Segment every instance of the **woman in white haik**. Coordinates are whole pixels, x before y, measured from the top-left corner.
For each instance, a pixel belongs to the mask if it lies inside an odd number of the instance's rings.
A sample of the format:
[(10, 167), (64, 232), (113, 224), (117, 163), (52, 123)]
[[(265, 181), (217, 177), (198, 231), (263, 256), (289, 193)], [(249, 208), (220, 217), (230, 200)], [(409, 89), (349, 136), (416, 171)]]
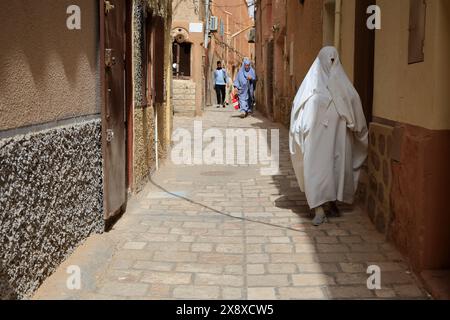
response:
[(359, 95), (346, 75), (340, 62), (337, 50), (333, 47), (324, 47), (320, 52), (305, 78), (294, 100), (291, 114), (290, 137), (290, 149), (293, 166), (301, 191), (305, 192), (308, 204), (315, 212), (314, 225), (318, 226), (326, 221), (326, 215), (322, 206), (329, 202), (335, 207), (335, 201), (352, 204), (358, 183), (360, 169), (367, 158), (368, 138), (368, 130)]

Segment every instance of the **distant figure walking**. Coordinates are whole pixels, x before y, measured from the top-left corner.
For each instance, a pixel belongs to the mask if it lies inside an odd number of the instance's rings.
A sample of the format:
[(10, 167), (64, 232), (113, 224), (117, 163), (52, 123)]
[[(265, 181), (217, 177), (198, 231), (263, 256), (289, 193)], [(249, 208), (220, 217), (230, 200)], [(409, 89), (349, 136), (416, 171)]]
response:
[(242, 66), (238, 73), (234, 82), (234, 86), (238, 91), (239, 102), (241, 117), (244, 118), (249, 114), (253, 112), (254, 96), (254, 92), (256, 84), (256, 75), (255, 70), (251, 67), (251, 63), (249, 59), (245, 58), (243, 62)]
[(217, 99), (217, 104), (218, 104), (217, 108), (220, 108), (220, 106), (226, 107), (225, 102), (226, 91), (226, 87), (228, 82), (228, 76), (226, 70), (222, 68), (222, 64), (220, 60), (217, 63), (217, 68), (214, 72), (214, 78), (215, 88)]
[(358, 183), (360, 170), (367, 157), (368, 141), (368, 130), (359, 95), (347, 76), (340, 62), (337, 50), (333, 47), (325, 47), (321, 51), (305, 78), (294, 100), (291, 113), (290, 136), (290, 152), (295, 173), (301, 189), (305, 193), (310, 208), (315, 209), (315, 217), (313, 223), (316, 227), (327, 221), (323, 205), (330, 202), (332, 211), (339, 214), (335, 201), (352, 204)]

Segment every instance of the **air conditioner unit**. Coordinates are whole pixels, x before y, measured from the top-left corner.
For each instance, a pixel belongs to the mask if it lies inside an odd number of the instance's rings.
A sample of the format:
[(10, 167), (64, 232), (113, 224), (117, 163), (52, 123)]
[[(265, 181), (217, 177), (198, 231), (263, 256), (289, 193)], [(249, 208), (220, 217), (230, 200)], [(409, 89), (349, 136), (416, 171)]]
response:
[(256, 37), (256, 30), (255, 28), (251, 28), (248, 33), (248, 43), (255, 43)]
[(217, 32), (218, 30), (218, 23), (219, 25), (218, 21), (219, 21), (218, 17), (214, 16), (213, 15), (210, 19), (210, 32)]
[(220, 24), (220, 32), (219, 32), (222, 37), (224, 36), (225, 30), (223, 21), (221, 19)]

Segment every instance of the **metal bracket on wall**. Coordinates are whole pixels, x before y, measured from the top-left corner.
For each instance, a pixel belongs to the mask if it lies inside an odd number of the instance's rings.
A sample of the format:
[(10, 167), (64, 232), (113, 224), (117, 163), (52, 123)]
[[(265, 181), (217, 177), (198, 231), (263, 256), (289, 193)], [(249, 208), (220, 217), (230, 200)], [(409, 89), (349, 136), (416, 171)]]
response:
[(106, 132), (106, 141), (109, 143), (113, 140), (114, 136), (114, 131), (111, 129), (107, 129)]
[(110, 11), (114, 9), (115, 7), (114, 5), (109, 2), (111, 1), (104, 1), (105, 10), (103, 11), (105, 11), (105, 15), (107, 15), (109, 12)]
[(115, 65), (116, 61), (115, 57), (112, 56), (112, 49), (105, 49), (105, 66), (109, 68)]

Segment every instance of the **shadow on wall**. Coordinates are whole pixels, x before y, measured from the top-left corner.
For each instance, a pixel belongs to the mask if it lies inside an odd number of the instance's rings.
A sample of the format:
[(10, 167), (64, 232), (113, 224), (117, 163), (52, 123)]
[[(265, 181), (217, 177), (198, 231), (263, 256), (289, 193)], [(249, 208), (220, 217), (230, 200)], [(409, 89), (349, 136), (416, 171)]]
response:
[[(2, 44), (0, 52), (0, 83), (4, 83), (8, 74), (4, 69), (9, 69), (8, 63), (26, 63), (31, 71), (35, 84), (45, 86), (47, 77), (53, 72), (47, 68), (50, 62), (61, 62), (67, 78), (72, 85), (75, 81), (78, 69), (78, 62), (83, 58), (88, 61), (91, 69), (96, 70), (98, 61), (97, 52), (99, 42), (97, 38), (98, 30), (97, 18), (98, 6), (95, 1), (87, 0), (72, 1), (66, 0), (42, 0), (38, 2), (31, 0), (15, 0), (1, 3), (0, 24), (3, 30), (9, 30), (0, 34), (0, 40)], [(81, 30), (67, 30), (66, 21), (69, 16), (66, 11), (71, 4), (78, 4), (81, 9)]]
[[(2, 111), (0, 122), (0, 130), (4, 130), (88, 114), (94, 114), (100, 112), (99, 59), (99, 46), (98, 5), (96, 1), (88, 0), (71, 1), (67, 0), (45, 0), (39, 1), (27, 0), (1, 1), (0, 8), (0, 77), (0, 107)], [(66, 21), (69, 16), (66, 12), (68, 7), (75, 3), (81, 8), (81, 30), (67, 30)]]

